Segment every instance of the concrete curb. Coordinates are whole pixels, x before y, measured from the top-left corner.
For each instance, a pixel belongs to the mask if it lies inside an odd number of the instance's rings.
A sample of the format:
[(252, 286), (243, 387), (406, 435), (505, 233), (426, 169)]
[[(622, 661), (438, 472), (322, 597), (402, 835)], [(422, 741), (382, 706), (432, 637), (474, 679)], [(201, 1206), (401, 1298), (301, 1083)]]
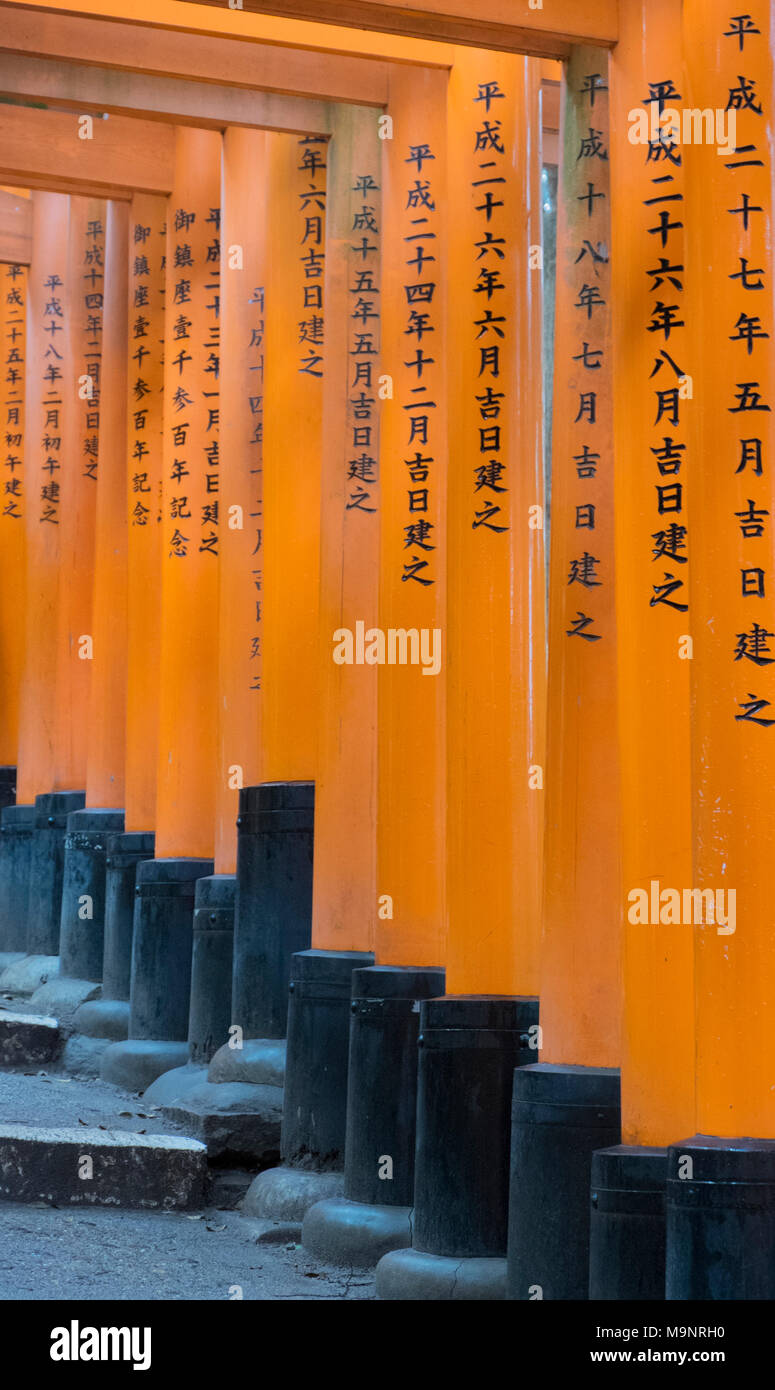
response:
[(50, 1063), (58, 1058), (63, 1046), (63, 1034), (56, 1019), (32, 1014), (0, 1012), (0, 1067), (17, 1067)]
[(14, 1202), (44, 1202), (59, 1206), (86, 1205), (139, 1208), (183, 1209), (203, 1205), (207, 1167), (205, 1147), (193, 1140), (171, 1136), (143, 1136), (94, 1128), (50, 1129), (11, 1124), (0, 1125), (0, 1198)]

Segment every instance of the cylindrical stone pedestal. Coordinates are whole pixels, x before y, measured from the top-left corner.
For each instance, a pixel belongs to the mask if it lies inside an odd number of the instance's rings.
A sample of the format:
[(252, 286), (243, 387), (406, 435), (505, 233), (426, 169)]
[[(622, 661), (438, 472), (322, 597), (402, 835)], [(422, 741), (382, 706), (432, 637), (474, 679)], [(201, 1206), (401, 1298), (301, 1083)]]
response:
[(0, 811), (7, 807), (16, 804), (16, 781), (17, 767), (3, 764), (0, 768)]
[(311, 949), (293, 954), (289, 987), (285, 1088), (281, 1136), (282, 1165), (257, 1176), (242, 1206), (249, 1215), (298, 1223), (317, 1200), (341, 1194), (343, 1182), (352, 972), (357, 967), (373, 966), (373, 955), (368, 952), (336, 952)]
[(411, 1245), (411, 1212), (414, 1190), (419, 1001), (444, 993), (444, 970), (389, 966), (375, 966), (353, 971), (350, 1029), (344, 1175), (344, 1196), (317, 1203), (305, 1215), (302, 1243), (317, 1258), (338, 1264), (365, 1267), (375, 1265), (385, 1252)]
[[(161, 1108), (164, 1115), (207, 1144), (209, 1161), (254, 1166), (278, 1163), (282, 1107), (282, 1073), (277, 1077), (278, 1058), (265, 1057), (267, 1068), (258, 1080), (247, 1080), (248, 1067), (237, 1067), (229, 1074), (228, 1060), (243, 1057), (242, 1041), (231, 1028), (232, 964), (236, 875), (220, 874), (199, 878), (196, 883), (188, 1041), (188, 1054), (185, 1062), (159, 1075), (146, 1090), (146, 1102)], [(211, 1080), (207, 1066), (216, 1053), (221, 1063), (222, 1073)]]
[(311, 936), (314, 791), (313, 782), (275, 782), (241, 789), (239, 801), (232, 1009), (232, 1022), (242, 1028), (244, 1038), (280, 1038), (285, 1037), (291, 957), (309, 947)]
[(194, 1065), (205, 1067), (219, 1047), (226, 1043), (231, 1019), (231, 997), (236, 879), (235, 875), (220, 874), (201, 878), (196, 883), (194, 918), (190, 1008), (188, 1032), (189, 1060)]
[(773, 1301), (775, 1292), (775, 1140), (697, 1135), (669, 1147), (667, 1163), (667, 1200), (666, 1297), (668, 1301), (712, 1300), (717, 1301)]
[[(137, 865), (141, 862), (153, 858), (154, 834), (145, 832), (108, 833), (106, 843), (105, 872), (104, 948), (102, 970), (102, 998), (84, 1003), (74, 1017), (74, 1024), (80, 1033), (95, 1039), (123, 1040), (128, 1037), (131, 960)], [(66, 1066), (76, 1048), (69, 1042), (64, 1053)], [(94, 1050), (94, 1056), (99, 1057), (99, 1050)]]
[(6, 804), (0, 816), (0, 952), (25, 954), (27, 949), (29, 889), (30, 885), (30, 861), (35, 814), (35, 806)]
[(72, 812), (68, 817), (64, 846), (65, 850), (62, 896), (60, 942), (60, 975), (83, 980), (102, 981), (105, 923), (105, 894), (107, 839), (109, 834), (123, 831), (124, 810), (89, 808)]
[(133, 928), (136, 897), (137, 867), (143, 860), (153, 860), (155, 836), (148, 832), (124, 832), (108, 836), (107, 844), (105, 890), (105, 930), (103, 968), (103, 998), (129, 1002), (130, 991)]
[(589, 1273), (589, 1300), (620, 1301), (663, 1301), (665, 1294), (665, 1204), (667, 1169), (667, 1152), (664, 1148), (619, 1146), (595, 1152), (592, 1156)]
[(213, 861), (194, 857), (143, 861), (138, 863), (131, 976), (129, 1040), (111, 1045), (102, 1057), (101, 1077), (133, 1090), (143, 1090), (164, 1072), (187, 1062), (195, 888), (197, 879), (213, 874)]
[(68, 816), (74, 811), (83, 809), (86, 795), (82, 790), (39, 794), (35, 801), (35, 819), (30, 860), (30, 882), (27, 950), (32, 955), (57, 956), (59, 947), (66, 832)]
[(281, 1147), (283, 1163), (319, 1171), (341, 1171), (344, 1161), (352, 976), (355, 967), (373, 965), (372, 953), (307, 950), (295, 953), (292, 959), (288, 1001), (285, 1094)]
[(514, 1076), (509, 1227), (508, 1297), (513, 1300), (547, 1299), (582, 1300), (588, 1299), (591, 1158), (594, 1150), (618, 1144), (620, 1137), (620, 1077), (617, 1069), (538, 1064), (519, 1069)]
[(505, 1294), (511, 1090), (514, 1070), (532, 1059), (529, 1029), (538, 1022), (538, 999), (486, 996), (446, 996), (421, 1003), (413, 1232), (412, 1249), (393, 1251), (380, 1261), (377, 1271), (377, 1293), (384, 1299), (503, 1299)]
[(102, 970), (104, 938), (106, 838), (108, 833), (123, 828), (123, 810), (99, 808), (75, 810), (69, 814), (64, 842), (64, 864), (62, 890), (59, 972), (33, 994), (33, 1002), (40, 1011), (79, 1026), (74, 1016), (79, 1007), (98, 996)]

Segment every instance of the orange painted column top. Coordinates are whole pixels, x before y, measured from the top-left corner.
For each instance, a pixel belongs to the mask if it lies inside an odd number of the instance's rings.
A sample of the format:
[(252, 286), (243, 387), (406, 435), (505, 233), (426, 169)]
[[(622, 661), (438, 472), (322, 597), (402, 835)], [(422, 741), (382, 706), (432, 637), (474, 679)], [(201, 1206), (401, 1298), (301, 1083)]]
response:
[[(447, 344), (446, 299), (447, 269), (447, 73), (391, 68), (388, 113), (392, 121), (392, 138), (383, 142), (383, 187), (382, 360), (390, 391), (382, 406), (380, 447), (381, 507), (379, 621), (385, 647), (384, 664), (378, 667), (377, 961), (384, 965), (443, 966), (446, 932), (445, 877), (445, 712), (446, 608)], [(437, 674), (424, 674), (434, 669), (434, 650), (441, 655)]]
[(166, 251), (162, 583), (158, 791), (156, 857), (211, 857), (214, 843), (217, 715), (218, 552), (220, 483), (219, 411), (220, 201), (221, 135), (206, 130), (178, 128), (175, 183), (169, 202)]
[(93, 576), (101, 388), (106, 203), (74, 196), (70, 201), (68, 273), (72, 375), (65, 388), (74, 395), (63, 443), (61, 469), (51, 476), (51, 505), (56, 511), (60, 528), (61, 566), (57, 644), (57, 683), (55, 716), (54, 791), (85, 788), (89, 726), (82, 713), (88, 709), (93, 650)]
[(161, 521), (164, 379), (164, 317), (167, 199), (136, 193), (130, 205), (128, 260), (128, 330), (129, 354), (127, 384), (128, 459), (126, 501), (127, 517), (127, 699), (125, 789), (125, 830), (147, 832), (155, 826), (158, 759), (162, 528)]
[(25, 486), (24, 459), (27, 267), (15, 264), (1, 264), (0, 269), (0, 427), (2, 431), (2, 505), (0, 509), (0, 764), (15, 765), (17, 757), (19, 724), (19, 703), (24, 661), (26, 596), (26, 541), (25, 516), (27, 501)]
[(716, 129), (684, 147), (688, 286), (686, 312), (690, 367), (695, 382), (687, 447), (697, 464), (691, 483), (693, 662), (694, 887), (714, 894), (713, 920), (694, 926), (698, 1133), (775, 1138), (775, 954), (772, 941), (772, 870), (775, 854), (772, 788), (775, 775), (775, 598), (773, 568), (775, 433), (775, 358), (773, 354), (773, 180), (771, 139), (773, 114), (773, 23), (771, 5), (752, 0), (735, 19), (721, 0), (686, 0), (682, 11), (687, 73), (684, 106), (716, 112)]
[(379, 557), (379, 454), (380, 322), (382, 294), (380, 146), (376, 111), (342, 105), (335, 107), (334, 133), (327, 152), (326, 322), (320, 539), (320, 720), (315, 812), (312, 945), (322, 950), (371, 950), (376, 899), (376, 773), (377, 667), (365, 661), (366, 636), (377, 624)]
[(124, 797), (127, 685), (127, 521), (126, 508), (127, 458), (126, 454), (127, 416), (128, 321), (127, 312), (129, 226), (129, 204), (110, 201), (106, 210), (104, 317), (97, 494), (92, 628), (94, 640), (89, 712), (89, 735), (87, 756), (86, 805), (122, 808)]
[(538, 993), (546, 658), (542, 429), (540, 64), (522, 57), (458, 48), (449, 82), (449, 300), (450, 378), (448, 576), (448, 906), (447, 993), (529, 995)]
[(70, 198), (64, 195), (35, 192), (33, 196), (33, 247), (28, 283), (24, 464), (27, 501), (25, 523), (27, 541), (25, 655), (20, 707), (17, 803), (32, 803), (36, 796), (51, 790), (54, 780), (54, 747), (58, 602), (60, 563), (59, 485), (64, 455), (63, 445), (68, 415), (73, 409), (69, 320), (72, 311), (68, 288), (68, 238)]
[(613, 441), (610, 322), (609, 145), (607, 53), (593, 48), (578, 48), (568, 62), (564, 84), (559, 175), (552, 471), (544, 911), (541, 981), (542, 1062), (598, 1067), (619, 1065), (621, 1009), (620, 952), (621, 918), (616, 707), (616, 635), (613, 517)]
[(215, 865), (216, 873), (236, 872), (236, 828), (239, 788), (262, 781), (261, 715), (262, 507), (263, 392), (265, 313), (267, 182), (266, 133), (230, 127), (224, 134), (222, 177), (221, 339), (223, 360), (229, 365), (220, 382), (222, 459), (221, 466), (220, 595), (218, 707), (219, 739), (217, 776)]
[(271, 133), (266, 135), (268, 166), (268, 211), (263, 486), (262, 637), (262, 781), (311, 780), (315, 779), (318, 718), (317, 687), (320, 495), (320, 468), (322, 437), (326, 182), (326, 141), (321, 137), (301, 137)]
[(692, 550), (689, 511), (687, 428), (693, 406), (681, 382), (692, 369), (687, 341), (683, 149), (658, 138), (632, 143), (633, 111), (649, 117), (651, 98), (660, 110), (677, 103), (684, 87), (681, 36), (681, 0), (629, 0), (620, 7), (620, 39), (611, 63), (612, 272), (617, 589), (623, 932), (622, 1136), (626, 1144), (660, 1146), (694, 1130), (694, 1049), (693, 938), (691, 925), (651, 911), (653, 890), (682, 890), (692, 885), (690, 726), (691, 640), (688, 575)]

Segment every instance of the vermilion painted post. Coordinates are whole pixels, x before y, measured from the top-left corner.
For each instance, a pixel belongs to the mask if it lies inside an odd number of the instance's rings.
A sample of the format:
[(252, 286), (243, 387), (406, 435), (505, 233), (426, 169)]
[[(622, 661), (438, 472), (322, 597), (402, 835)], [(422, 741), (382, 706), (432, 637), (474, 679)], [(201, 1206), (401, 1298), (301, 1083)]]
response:
[(588, 1284), (589, 1185), (591, 1150), (619, 1141), (619, 1062), (621, 1043), (621, 899), (620, 894), (613, 479), (613, 386), (610, 323), (610, 150), (607, 53), (595, 48), (575, 49), (565, 72), (559, 181), (554, 368), (543, 933), (541, 949), (541, 1062), (517, 1070), (514, 1079), (509, 1246), (509, 1296), (513, 1299), (586, 1298)]
[(773, 107), (773, 17), (770, 5), (755, 0), (738, 15), (716, 0), (701, 5), (689, 0), (682, 12), (687, 108), (713, 115), (684, 147), (686, 198), (683, 213), (687, 253), (687, 346), (693, 385), (687, 448), (693, 466), (690, 497), (691, 599), (695, 644), (691, 665), (694, 886), (714, 906), (695, 917), (696, 1134), (672, 1142), (668, 1155), (666, 1298), (671, 1299), (773, 1299), (775, 1284), (771, 1253), (775, 1204), (775, 1094), (773, 1090), (775, 969), (771, 947), (771, 874), (775, 841), (768, 791), (775, 752), (771, 473), (775, 435), (775, 380), (771, 312), (773, 209), (771, 126)]

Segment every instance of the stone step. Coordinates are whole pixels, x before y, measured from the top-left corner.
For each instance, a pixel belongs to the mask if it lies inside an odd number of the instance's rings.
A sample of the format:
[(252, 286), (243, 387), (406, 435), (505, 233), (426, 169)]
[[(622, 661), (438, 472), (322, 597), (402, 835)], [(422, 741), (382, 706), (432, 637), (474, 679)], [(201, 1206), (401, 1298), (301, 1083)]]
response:
[(50, 1128), (0, 1123), (0, 1200), (31, 1203), (40, 1202), (57, 1206), (86, 1205), (165, 1210), (194, 1208), (203, 1206), (207, 1171), (205, 1146), (194, 1140), (168, 1135), (143, 1135), (92, 1128)]
[(279, 1162), (283, 1096), (283, 1090), (276, 1086), (254, 1085), (236, 1082), (216, 1084), (205, 1081), (171, 1104), (160, 1106), (162, 1116), (205, 1144), (210, 1162), (259, 1163), (263, 1166)]
[(64, 1036), (57, 1019), (25, 1012), (14, 1012), (2, 1010), (0, 1014), (0, 1068), (12, 1068), (51, 1063), (59, 1057), (64, 1043)]

